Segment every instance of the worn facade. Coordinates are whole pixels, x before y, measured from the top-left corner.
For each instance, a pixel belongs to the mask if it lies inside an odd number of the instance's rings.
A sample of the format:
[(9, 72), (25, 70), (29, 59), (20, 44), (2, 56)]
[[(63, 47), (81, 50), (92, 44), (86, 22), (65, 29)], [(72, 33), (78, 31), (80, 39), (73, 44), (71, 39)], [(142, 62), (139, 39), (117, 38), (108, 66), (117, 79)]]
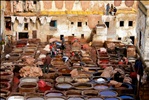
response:
[[(123, 42), (127, 37), (131, 37), (133, 40), (133, 44), (136, 44), (141, 52), (142, 56), (144, 56), (146, 61), (148, 61), (148, 43), (145, 41), (148, 41), (148, 10), (146, 10), (146, 14), (138, 7), (139, 3), (138, 1), (132, 1), (134, 0), (130, 1), (10, 1), (1, 1), (2, 6), (1, 7), (1, 35), (3, 32), (3, 36), (10, 36), (13, 41), (23, 38), (39, 38), (43, 42), (48, 41), (48, 36), (50, 35), (59, 38), (63, 34), (67, 39), (67, 36), (71, 36), (73, 35), (79, 38), (83, 37), (86, 39), (90, 38), (91, 34), (94, 29), (96, 30), (96, 35), (95, 33), (92, 40), (95, 41), (116, 40), (121, 39)], [(117, 8), (117, 12), (115, 16), (111, 15), (106, 15), (106, 6), (108, 3), (113, 6)], [(98, 24), (102, 24), (106, 26), (103, 29), (104, 33), (99, 29)]]
[[(52, 35), (55, 37), (59, 38), (61, 34), (62, 35), (66, 36), (65, 37), (73, 35), (79, 38), (83, 37), (87, 39), (89, 38), (93, 28), (96, 28), (97, 23), (104, 24), (108, 24), (107, 32), (107, 36), (106, 40), (108, 39), (112, 39), (112, 38), (116, 39), (119, 37), (123, 39), (128, 36), (134, 36), (135, 39), (136, 37), (136, 31), (135, 33), (137, 6), (138, 2), (136, 1), (130, 1), (132, 2), (124, 1), (17, 1), (10, 1), (12, 2), (6, 1), (5, 4), (6, 9), (5, 12), (5, 23), (10, 21), (12, 22), (11, 27), (12, 28), (5, 27), (4, 31), (5, 35), (12, 35), (13, 39), (14, 40), (18, 40), (20, 35), (18, 34), (28, 34), (23, 36), (25, 36), (29, 38), (33, 38), (35, 37), (40, 38), (43, 42), (47, 41), (47, 37), (48, 35)], [(105, 15), (105, 11), (107, 3), (116, 7), (117, 8), (117, 12), (116, 16), (109, 15)], [(131, 26), (127, 26), (129, 22), (134, 24), (132, 24)], [(123, 24), (121, 27), (120, 24), (120, 20)]]

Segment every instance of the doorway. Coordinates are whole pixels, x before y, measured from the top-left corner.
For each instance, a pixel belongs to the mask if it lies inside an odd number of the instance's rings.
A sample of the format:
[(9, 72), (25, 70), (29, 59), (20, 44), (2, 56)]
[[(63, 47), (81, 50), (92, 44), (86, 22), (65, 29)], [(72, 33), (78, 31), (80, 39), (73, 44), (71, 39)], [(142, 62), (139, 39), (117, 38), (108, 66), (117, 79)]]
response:
[(141, 44), (143, 44), (141, 42), (142, 34), (140, 30), (139, 39), (139, 48), (141, 48)]
[(134, 44), (135, 38), (134, 36), (130, 36), (131, 41), (132, 39), (132, 44)]
[(81, 38), (84, 39), (84, 34), (81, 34)]
[(63, 37), (64, 39), (64, 35), (60, 35), (60, 39), (61, 41)]

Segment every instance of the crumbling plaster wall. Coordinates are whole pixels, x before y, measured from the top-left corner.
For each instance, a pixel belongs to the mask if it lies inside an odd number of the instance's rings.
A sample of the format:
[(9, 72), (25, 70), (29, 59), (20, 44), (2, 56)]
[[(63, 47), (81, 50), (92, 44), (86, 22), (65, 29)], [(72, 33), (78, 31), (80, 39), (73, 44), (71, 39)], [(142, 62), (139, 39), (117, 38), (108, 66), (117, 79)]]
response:
[[(55, 16), (52, 16), (52, 20), (57, 20), (57, 28), (55, 29), (50, 28), (49, 23), (47, 23), (47, 22), (42, 25), (41, 26), (40, 22), (37, 23), (38, 25), (37, 24), (38, 28), (38, 32), (37, 37), (41, 39), (41, 41), (45, 42), (46, 40), (47, 35), (52, 35), (57, 38), (61, 37), (60, 36), (60, 35), (64, 35), (65, 37), (70, 36), (72, 36), (73, 33), (76, 37), (81, 38), (81, 34), (84, 34), (84, 37), (87, 38), (88, 38), (91, 32), (91, 31), (87, 25), (86, 26), (87, 18), (88, 17), (82, 16), (83, 17), (71, 16), (57, 16), (59, 17)], [(82, 22), (82, 27), (79, 27), (77, 26), (78, 22)], [(70, 23), (73, 22), (73, 24)]]
[(41, 11), (57, 11), (55, 10), (62, 11), (68, 10), (79, 11), (83, 11), (81, 10), (86, 11), (84, 10), (88, 11), (86, 10), (91, 11), (99, 11), (100, 8), (100, 11), (104, 11), (105, 9), (105, 7), (107, 3), (112, 4), (118, 8), (116, 9), (124, 9), (131, 10), (132, 8), (137, 9), (138, 1), (133, 0), (129, 1), (131, 0), (122, 1), (124, 0), (120, 1), (113, 0), (111, 1), (112, 0), (106, 1), (80, 1), (76, 0), (72, 1), (66, 1), (60, 0), (62, 1), (39, 1), (40, 3)]
[[(125, 39), (125, 37), (127, 37), (134, 36), (136, 39), (137, 35), (136, 37), (136, 30), (135, 32), (136, 28), (135, 30), (136, 26), (136, 21), (137, 15), (135, 14), (118, 14), (116, 17), (116, 22), (115, 27), (113, 24), (112, 28), (116, 27), (114, 28), (116, 28), (116, 33), (117, 37), (122, 37), (120, 38)], [(120, 21), (124, 21), (124, 26), (122, 27), (120, 27)], [(133, 22), (132, 26), (128, 26), (129, 21), (133, 21)]]
[(145, 48), (144, 53), (144, 59), (147, 66), (148, 68), (149, 66), (149, 10), (148, 8), (147, 13), (146, 24), (145, 37), (145, 45), (144, 50)]
[(26, 21), (24, 21), (21, 25), (17, 19), (16, 19), (13, 24), (13, 26), (12, 24), (13, 28), (12, 26), (13, 34), (16, 40), (18, 39), (18, 36), (19, 32), (28, 32), (29, 38), (32, 38), (32, 32), (33, 30), (37, 30), (37, 28), (36, 23), (34, 23), (31, 21), (28, 22), (28, 30), (25, 30), (24, 27), (24, 23), (26, 23)]
[(0, 1), (1, 5), (1, 10), (0, 14), (1, 12), (0, 16), (1, 15), (0, 19), (1, 25), (1, 30), (0, 34), (2, 34), (4, 31), (4, 26), (5, 28), (4, 23), (4, 16), (5, 6), (5, 2), (4, 1)]
[[(137, 39), (137, 46), (139, 49), (141, 53), (142, 57), (145, 57), (145, 53), (144, 55), (145, 49), (145, 43), (146, 39), (145, 35), (146, 23), (146, 17), (144, 13), (139, 9), (138, 10), (137, 18), (137, 22), (136, 25), (137, 23), (136, 27)], [(139, 47), (140, 40), (139, 39), (141, 36), (141, 47)], [(140, 37), (140, 33), (141, 31), (141, 35)]]

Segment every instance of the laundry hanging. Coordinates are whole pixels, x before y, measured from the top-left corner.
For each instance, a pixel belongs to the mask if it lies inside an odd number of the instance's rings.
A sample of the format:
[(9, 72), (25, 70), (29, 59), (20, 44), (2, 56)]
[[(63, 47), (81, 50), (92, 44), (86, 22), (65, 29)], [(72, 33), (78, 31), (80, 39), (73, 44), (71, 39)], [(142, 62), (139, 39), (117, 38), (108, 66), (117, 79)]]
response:
[(43, 16), (39, 18), (41, 24), (44, 24), (45, 20), (45, 16)]
[(11, 16), (11, 22), (14, 23), (16, 16)]
[(35, 22), (36, 24), (36, 19), (37, 17), (35, 15), (34, 17), (30, 17), (30, 18), (34, 24)]
[(17, 16), (17, 20), (19, 21), (19, 24), (23, 24), (24, 22), (24, 17)]
[(52, 17), (45, 17), (47, 21), (47, 22), (51, 22)]

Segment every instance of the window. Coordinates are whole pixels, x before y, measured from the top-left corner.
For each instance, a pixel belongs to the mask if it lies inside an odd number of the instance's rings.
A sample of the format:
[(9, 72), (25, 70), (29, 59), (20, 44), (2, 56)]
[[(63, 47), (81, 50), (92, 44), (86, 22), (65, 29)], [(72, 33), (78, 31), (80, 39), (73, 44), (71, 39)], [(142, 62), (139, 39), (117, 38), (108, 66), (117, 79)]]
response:
[(35, 0), (33, 0), (33, 4), (37, 4), (37, 1)]
[(87, 25), (87, 21), (85, 24)]
[(81, 38), (83, 39), (84, 38), (84, 34), (81, 34)]
[(6, 30), (11, 30), (11, 22), (10, 21), (6, 21)]
[(6, 30), (11, 30), (11, 18), (9, 17), (5, 17), (5, 26)]
[(78, 22), (78, 27), (82, 27), (82, 22)]
[(133, 26), (133, 21), (129, 21), (128, 24), (128, 26)]
[(124, 21), (120, 21), (120, 27), (124, 26)]
[(28, 23), (24, 23), (24, 30), (28, 30)]
[(98, 25), (100, 22), (101, 21), (98, 21)]
[(57, 21), (56, 20), (52, 20), (50, 23), (50, 27), (55, 27), (56, 29), (57, 25)]
[(75, 22), (71, 22), (71, 25), (75, 24), (73, 23)]
[(118, 40), (121, 40), (121, 37), (118, 37)]
[(105, 23), (107, 27), (108, 29), (109, 27), (109, 22), (105, 22)]

